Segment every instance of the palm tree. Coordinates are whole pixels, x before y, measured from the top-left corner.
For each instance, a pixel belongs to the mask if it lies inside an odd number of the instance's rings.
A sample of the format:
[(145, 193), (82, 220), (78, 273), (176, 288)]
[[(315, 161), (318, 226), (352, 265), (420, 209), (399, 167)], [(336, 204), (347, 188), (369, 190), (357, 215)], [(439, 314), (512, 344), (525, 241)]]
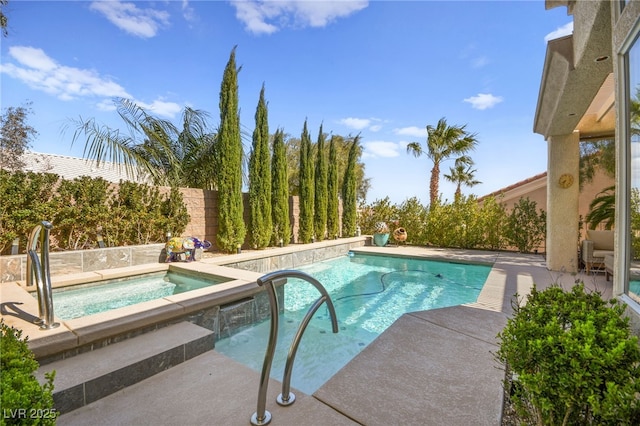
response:
[(449, 175), (445, 174), (444, 177), (449, 181), (456, 184), (455, 199), (459, 199), (461, 196), (461, 186), (464, 185), (468, 187), (472, 187), (483, 182), (475, 180), (476, 169), (472, 169), (473, 165), (473, 160), (467, 163), (459, 159), (455, 162), (455, 167), (451, 167)]
[(160, 185), (214, 189), (216, 185), (214, 163), (216, 144), (216, 134), (208, 130), (206, 112), (185, 107), (182, 117), (182, 130), (169, 121), (155, 117), (131, 100), (117, 97), (116, 102), (118, 113), (126, 125), (128, 133), (99, 124), (92, 118), (87, 120), (79, 119), (70, 121), (76, 127), (72, 140), (72, 144), (82, 137), (86, 138), (84, 156), (96, 162), (98, 166), (103, 162), (110, 161), (123, 167), (128, 175), (148, 175), (155, 185)]
[(615, 186), (609, 186), (602, 191), (590, 202), (590, 210), (586, 217), (586, 220), (590, 229), (595, 229), (602, 222), (607, 230), (612, 229), (615, 224)]
[(456, 162), (460, 161), (467, 165), (471, 160), (466, 154), (474, 149), (477, 144), (476, 135), (465, 132), (466, 125), (459, 126), (459, 125), (448, 126), (445, 118), (441, 118), (435, 127), (430, 125), (427, 126), (427, 133), (428, 133), (425, 150), (419, 142), (412, 142), (407, 145), (407, 153), (411, 153), (416, 157), (426, 154), (428, 158), (433, 161), (433, 168), (431, 169), (430, 188), (430, 205), (433, 206), (437, 203), (439, 188), (440, 164), (444, 161), (453, 157), (457, 157)]

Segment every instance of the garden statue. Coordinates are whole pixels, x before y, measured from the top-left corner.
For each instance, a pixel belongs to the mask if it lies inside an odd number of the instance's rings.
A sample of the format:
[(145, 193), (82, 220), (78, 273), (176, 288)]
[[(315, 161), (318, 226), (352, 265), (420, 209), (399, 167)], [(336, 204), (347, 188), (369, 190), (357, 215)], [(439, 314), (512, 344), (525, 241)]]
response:
[(183, 260), (181, 255), (184, 255), (184, 261), (188, 262), (195, 261), (195, 253), (197, 248), (207, 249), (211, 247), (211, 243), (206, 240), (200, 240), (194, 237), (173, 237), (168, 240), (165, 246), (166, 252), (166, 263)]

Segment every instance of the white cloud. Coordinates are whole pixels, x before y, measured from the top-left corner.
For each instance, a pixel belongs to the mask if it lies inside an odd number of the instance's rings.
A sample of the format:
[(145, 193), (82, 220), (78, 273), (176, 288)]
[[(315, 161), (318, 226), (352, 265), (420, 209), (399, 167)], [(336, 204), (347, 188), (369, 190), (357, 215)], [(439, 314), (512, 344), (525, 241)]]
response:
[(245, 24), (245, 28), (250, 32), (257, 34), (265, 33), (266, 34), (270, 34), (279, 30), (277, 26), (264, 22), (266, 18), (272, 18), (278, 15), (277, 11), (267, 6), (268, 5), (261, 6), (252, 2), (246, 1), (233, 1), (232, 4), (236, 9), (236, 17)]
[(364, 149), (363, 156), (364, 158), (377, 157), (382, 157), (387, 158), (398, 157), (402, 150), (406, 149), (406, 143), (401, 143), (381, 141), (371, 141), (369, 142), (364, 142), (363, 145)]
[(102, 100), (96, 104), (97, 109), (103, 111), (108, 111), (106, 112), (114, 111), (116, 110), (116, 106), (113, 100), (114, 99), (104, 99)]
[(179, 104), (171, 102), (167, 102), (160, 100), (156, 100), (149, 104), (139, 101), (136, 102), (138, 105), (147, 110), (151, 113), (157, 115), (165, 117), (170, 118), (176, 117), (180, 112), (182, 108)]
[(75, 100), (81, 98), (100, 98), (96, 103), (97, 109), (104, 111), (112, 111), (116, 109), (112, 98), (125, 98), (134, 100), (137, 104), (153, 113), (163, 117), (174, 118), (180, 111), (182, 107), (178, 104), (157, 99), (150, 104), (135, 100), (123, 87), (109, 78), (102, 76), (94, 70), (83, 69), (61, 65), (47, 55), (42, 49), (25, 46), (14, 46), (9, 48), (9, 56), (15, 60), (17, 64), (5, 62), (0, 64), (0, 72), (21, 81), (32, 89), (42, 91), (65, 101)]
[(421, 128), (414, 126), (399, 128), (394, 129), (394, 133), (398, 135), (411, 136), (419, 138), (426, 138), (427, 134), (426, 127)]
[(197, 17), (194, 8), (189, 5), (189, 0), (182, 0), (182, 8), (183, 16), (186, 21), (191, 22), (195, 21)]
[(359, 118), (350, 117), (342, 119), (338, 122), (346, 126), (357, 130), (361, 130), (368, 127), (371, 123), (371, 119), (365, 119)]
[(463, 101), (470, 103), (474, 109), (483, 110), (490, 108), (503, 101), (502, 97), (491, 95), (493, 94), (487, 94), (479, 93), (478, 95), (467, 98)]
[(363, 9), (368, 6), (368, 0), (313, 1), (303, 0), (272, 1), (266, 0), (232, 0), (231, 4), (236, 8), (236, 17), (245, 24), (246, 29), (250, 32), (257, 34), (265, 33), (270, 34), (275, 32), (284, 27), (292, 26), (297, 27), (323, 27), (336, 20), (350, 15)]
[(544, 41), (547, 42), (553, 39), (559, 38), (573, 33), (573, 21), (572, 21), (558, 28), (544, 37)]
[(33, 89), (43, 91), (64, 100), (95, 96), (104, 97), (131, 97), (122, 86), (108, 78), (99, 75), (96, 71), (60, 65), (46, 54), (42, 49), (24, 46), (14, 46), (9, 49), (9, 56), (16, 60), (18, 65), (6, 62), (0, 65), (0, 72), (22, 81)]
[(45, 71), (49, 71), (56, 68), (57, 64), (40, 49), (29, 47), (19, 47), (12, 47), (9, 52), (12, 57), (22, 64), (30, 68)]
[(160, 27), (169, 25), (169, 12), (157, 10), (151, 8), (141, 9), (131, 2), (111, 1), (95, 1), (91, 3), (90, 8), (103, 14), (108, 20), (119, 28), (132, 35), (144, 38), (149, 38), (156, 35)]
[(340, 121), (337, 122), (350, 128), (357, 130), (362, 130), (366, 129), (372, 132), (377, 132), (382, 129), (384, 120), (377, 118), (364, 118), (349, 117), (338, 120)]

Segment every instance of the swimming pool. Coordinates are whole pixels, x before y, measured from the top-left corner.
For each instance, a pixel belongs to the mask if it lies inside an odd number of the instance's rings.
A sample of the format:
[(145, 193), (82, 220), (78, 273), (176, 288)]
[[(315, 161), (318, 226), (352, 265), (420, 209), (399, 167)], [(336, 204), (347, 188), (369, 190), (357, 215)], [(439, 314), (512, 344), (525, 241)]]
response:
[[(222, 283), (231, 280), (223, 277), (213, 276), (204, 277), (170, 271), (133, 276), (134, 277), (103, 281), (54, 289), (53, 294), (54, 313), (57, 318), (68, 320), (107, 311), (114, 309), (189, 291)], [(34, 297), (38, 296), (32, 293)]]
[[(339, 326), (339, 334), (333, 334), (327, 308), (323, 306), (316, 314), (307, 328), (297, 353), (292, 378), (292, 386), (310, 395), (361, 351), (404, 313), (453, 306), (476, 301), (491, 269), (489, 265), (474, 265), (408, 258), (358, 254), (349, 255), (299, 268), (321, 282), (330, 294), (336, 310)], [(282, 380), (285, 361), (290, 343), (310, 305), (318, 298), (319, 294), (312, 285), (301, 280), (291, 279), (285, 286), (284, 312), (281, 316), (278, 342), (271, 372), (273, 379)], [(235, 335), (216, 342), (216, 350), (256, 370), (261, 370), (269, 333), (269, 320), (243, 330)]]

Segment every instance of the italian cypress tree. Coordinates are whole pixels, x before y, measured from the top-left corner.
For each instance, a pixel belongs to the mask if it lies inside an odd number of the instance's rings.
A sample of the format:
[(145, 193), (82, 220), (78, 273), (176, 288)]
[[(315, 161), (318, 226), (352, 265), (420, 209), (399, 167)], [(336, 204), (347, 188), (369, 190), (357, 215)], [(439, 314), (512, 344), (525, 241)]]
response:
[(356, 136), (350, 148), (348, 158), (342, 189), (343, 208), (342, 223), (342, 235), (348, 237), (356, 236), (357, 204), (357, 192), (356, 165), (358, 153), (359, 136)]
[(219, 249), (225, 252), (232, 252), (245, 241), (246, 230), (243, 215), (242, 182), (242, 148), (239, 117), (237, 76), (240, 69), (236, 67), (234, 46), (224, 72), (221, 87), (219, 104), (220, 114), (220, 126), (218, 134), (217, 160), (218, 182), (218, 231), (216, 238)]
[(265, 89), (263, 83), (255, 116), (255, 128), (253, 133), (252, 148), (249, 163), (249, 194), (250, 216), (250, 240), (253, 247), (260, 249), (267, 247), (271, 239), (272, 228), (271, 201), (271, 173), (268, 120), (268, 110), (264, 95)]
[(312, 241), (314, 231), (313, 227), (314, 189), (314, 178), (311, 139), (307, 127), (307, 119), (305, 121), (301, 137), (299, 171), (299, 229), (298, 238), (301, 243), (308, 243)]
[(272, 168), (272, 190), (271, 194), (273, 222), (273, 245), (279, 245), (281, 240), (284, 246), (289, 243), (291, 238), (291, 229), (289, 215), (288, 171), (286, 147), (284, 140), (284, 132), (281, 130), (277, 130), (274, 136), (273, 145)]
[(329, 158), (327, 176), (327, 231), (329, 239), (339, 236), (339, 199), (338, 176), (338, 166), (335, 136), (332, 136), (329, 145)]
[(321, 124), (316, 147), (316, 160), (314, 184), (315, 184), (314, 193), (314, 232), (318, 241), (324, 240), (326, 234), (327, 224), (327, 199), (328, 195), (327, 180), (327, 165), (325, 155), (325, 137), (323, 133), (323, 127)]

